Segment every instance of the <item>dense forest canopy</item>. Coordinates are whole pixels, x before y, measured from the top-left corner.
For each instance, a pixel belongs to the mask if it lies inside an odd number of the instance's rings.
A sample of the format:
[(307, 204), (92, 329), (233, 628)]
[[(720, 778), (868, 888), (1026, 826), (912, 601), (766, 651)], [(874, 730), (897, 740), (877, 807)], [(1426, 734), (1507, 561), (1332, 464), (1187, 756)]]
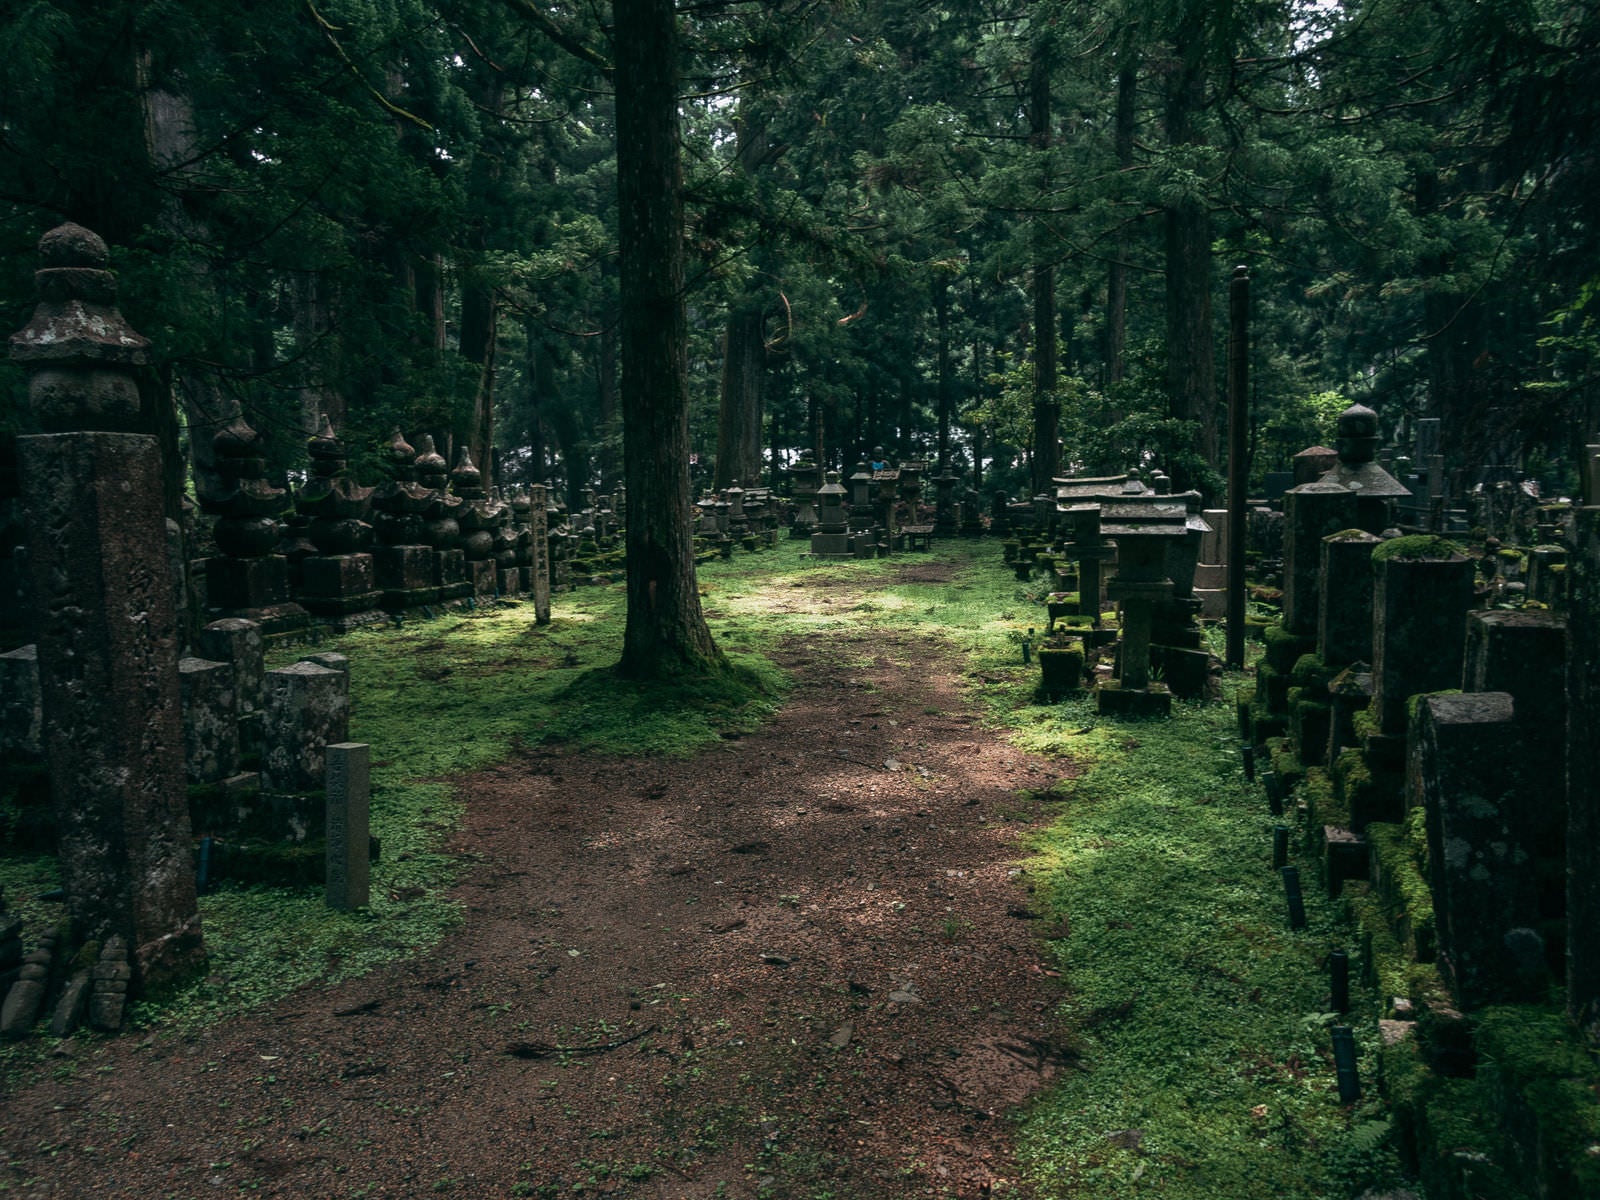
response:
[[(1228, 275), (1240, 263), (1253, 275), (1252, 459), (1256, 476), (1331, 433), (1331, 414), (1353, 399), (1371, 404), (1404, 447), (1416, 417), (1442, 416), (1447, 463), (1463, 483), (1480, 467), (1511, 464), (1566, 490), (1574, 448), (1596, 429), (1600, 7), (1592, 0), (1071, 0), (911, 3), (906, 0), (680, 0), (677, 10), (690, 443), (700, 484), (759, 479), (807, 445), (848, 466), (873, 447), (949, 463), (975, 483), (1025, 493), (1053, 472), (1153, 463), (1214, 493), (1225, 434), (1222, 362)], [(621, 476), (615, 50), (609, 5), (505, 0), (268, 0), (255, 4), (17, 0), (0, 14), (0, 319), (20, 329), (32, 304), (32, 249), (43, 230), (71, 218), (109, 240), (130, 321), (156, 343), (155, 396), (173, 396), (200, 474), (209, 469), (207, 430), (240, 411), (269, 438), (275, 470), (296, 470), (318, 413), (329, 413), (365, 470), (395, 425), (468, 450), (508, 482), (546, 478), (571, 493)], [(20, 376), (5, 366), (6, 422), (16, 429)]]

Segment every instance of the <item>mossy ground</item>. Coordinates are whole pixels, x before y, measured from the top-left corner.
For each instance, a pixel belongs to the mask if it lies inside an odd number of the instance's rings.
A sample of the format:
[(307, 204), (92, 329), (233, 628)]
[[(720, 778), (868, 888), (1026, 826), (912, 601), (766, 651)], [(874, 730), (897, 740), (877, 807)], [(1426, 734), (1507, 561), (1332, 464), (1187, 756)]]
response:
[[(373, 829), (384, 845), (369, 910), (351, 914), (327, 912), (316, 889), (225, 888), (203, 899), (212, 970), (183, 993), (141, 1006), (139, 1020), (184, 1027), (272, 1000), (303, 984), (357, 974), (431, 944), (462, 917), (445, 893), (460, 867), (444, 848), (460, 817), (449, 779), (542, 743), (578, 752), (685, 755), (763, 719), (784, 688), (769, 656), (793, 637), (848, 668), (861, 643), (830, 642), (829, 633), (881, 625), (942, 642), (960, 662), (973, 696), (994, 726), (1028, 750), (1062, 757), (1065, 782), (1018, 798), (1054, 811), (1025, 862), (1042, 904), (1071, 929), (1055, 950), (1069, 996), (1061, 1014), (1080, 1063), (1018, 1119), (1021, 1162), (1039, 1197), (1330, 1197), (1393, 1182), (1385, 1116), (1375, 1103), (1339, 1106), (1329, 1056), (1325, 954), (1350, 938), (1337, 913), (1308, 886), (1309, 929), (1287, 931), (1281, 885), (1270, 869), (1271, 823), (1260, 791), (1244, 786), (1231, 705), (1178, 704), (1171, 719), (1126, 724), (1096, 715), (1091, 699), (1035, 704), (1039, 668), (1023, 665), (1023, 643), (1037, 644), (1048, 621), (1041, 598), (1006, 573), (992, 541), (880, 561), (814, 562), (796, 544), (700, 568), (707, 621), (740, 674), (698, 696), (626, 687), (603, 672), (621, 653), (622, 587), (614, 584), (557, 596), (553, 623), (537, 627), (530, 607), (518, 605), (352, 634), (332, 644), (352, 659), (352, 738), (373, 744)], [(42, 888), (46, 875), (36, 861), (9, 867)], [(1358, 1024), (1365, 1062), (1376, 1052)]]
[[(1031, 1181), (1045, 1197), (1344, 1197), (1396, 1182), (1399, 1171), (1379, 1102), (1339, 1105), (1330, 1057), (1326, 955), (1348, 945), (1349, 931), (1336, 908), (1318, 898), (1307, 867), (1308, 928), (1288, 931), (1282, 886), (1271, 869), (1271, 819), (1260, 791), (1243, 784), (1230, 706), (1177, 705), (1171, 720), (1124, 725), (1095, 716), (1089, 703), (1075, 702), (1042, 713), (1022, 710), (1006, 720), (1035, 748), (1068, 752), (1089, 769), (1057, 790), (1060, 807), (1052, 827), (1036, 839), (1032, 871), (1053, 912), (1071, 925), (1071, 937), (1056, 943), (1058, 965), (1072, 992), (1065, 1014), (1078, 1039), (1082, 1067), (1033, 1105), (1021, 1124), (1021, 1150)], [(1365, 1062), (1375, 1061), (1375, 1032), (1356, 1025)]]

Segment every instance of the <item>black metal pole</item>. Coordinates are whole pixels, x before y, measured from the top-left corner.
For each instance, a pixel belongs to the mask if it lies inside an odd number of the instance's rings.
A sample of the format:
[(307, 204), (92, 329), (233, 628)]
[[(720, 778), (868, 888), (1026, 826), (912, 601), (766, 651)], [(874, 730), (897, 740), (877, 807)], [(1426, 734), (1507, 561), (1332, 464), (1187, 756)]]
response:
[(1298, 869), (1294, 866), (1284, 866), (1281, 870), (1287, 902), (1289, 926), (1291, 930), (1300, 930), (1306, 928), (1306, 916)]
[(1245, 555), (1247, 483), (1246, 474), (1246, 435), (1248, 424), (1249, 280), (1247, 267), (1236, 266), (1230, 284), (1230, 327), (1228, 347), (1228, 445), (1226, 647), (1226, 666), (1238, 669), (1245, 665)]
[(1278, 824), (1273, 827), (1273, 867), (1274, 871), (1280, 871), (1287, 865), (1289, 830), (1288, 825)]
[(1337, 950), (1331, 953), (1329, 959), (1330, 981), (1333, 1011), (1343, 1014), (1349, 1011), (1349, 959), (1347, 951)]
[(1284, 797), (1282, 784), (1279, 775), (1274, 771), (1266, 771), (1262, 776), (1269, 804), (1269, 811), (1271, 816), (1282, 816), (1284, 812)]

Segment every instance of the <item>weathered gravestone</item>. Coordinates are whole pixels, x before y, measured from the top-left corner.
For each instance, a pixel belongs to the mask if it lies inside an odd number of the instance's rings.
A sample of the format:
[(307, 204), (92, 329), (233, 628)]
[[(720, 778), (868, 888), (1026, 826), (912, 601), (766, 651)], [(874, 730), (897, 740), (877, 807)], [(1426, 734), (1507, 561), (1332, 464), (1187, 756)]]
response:
[(324, 823), (319, 803), (324, 782), (326, 746), (347, 741), (349, 703), (347, 672), (304, 661), (266, 673), (267, 704), (265, 718), (261, 784), (263, 795), (279, 808), (283, 831), (291, 840), (302, 841)]
[(11, 356), (29, 372), (30, 423), (46, 432), (18, 438), (31, 602), (35, 620), (43, 706), (43, 739), (56, 815), (61, 870), (74, 936), (86, 942), (126, 938), (138, 984), (149, 985), (186, 971), (203, 957), (185, 791), (175, 603), (164, 551), (166, 536), (160, 449), (156, 438), (141, 430), (140, 395), (133, 371), (147, 361), (147, 342), (128, 327), (115, 305), (115, 280), (102, 239), (79, 226), (65, 225), (46, 234), (40, 244), (39, 303), (29, 324), (11, 338)]
[(1301, 485), (1289, 491), (1284, 499), (1286, 533), (1284, 572), (1283, 624), (1288, 632), (1304, 638), (1317, 636), (1322, 563), (1323, 538), (1354, 525), (1356, 516), (1356, 496), (1341, 484), (1330, 481), (1319, 481)]
[(1317, 654), (1329, 668), (1337, 669), (1359, 662), (1370, 662), (1372, 655), (1373, 605), (1373, 573), (1370, 556), (1381, 539), (1361, 530), (1349, 529), (1323, 537), (1320, 557), (1322, 594), (1317, 607)]
[(1415, 694), (1459, 687), (1467, 614), (1472, 604), (1473, 563), (1451, 543), (1427, 536), (1396, 538), (1373, 550), (1374, 582), (1373, 672), (1375, 699), (1381, 735), (1400, 738), (1405, 732), (1408, 699)]
[[(1566, 618), (1549, 610), (1478, 610), (1467, 614), (1462, 690), (1469, 692), (1503, 692), (1512, 696), (1518, 730), (1516, 761), (1547, 779), (1565, 780), (1567, 697), (1563, 685), (1567, 651)], [(1559, 863), (1564, 859), (1567, 834), (1564, 787), (1540, 788), (1537, 801), (1529, 800), (1539, 855)], [(1553, 916), (1565, 907), (1560, 896), (1542, 902)]]
[(1408, 738), (1407, 805), (1425, 808), (1430, 873), (1441, 968), (1462, 1008), (1542, 998), (1547, 982), (1544, 941), (1540, 933), (1535, 867), (1536, 809), (1528, 796), (1518, 795), (1518, 735), (1511, 696), (1503, 692), (1421, 696)]
[(550, 553), (546, 488), (542, 485), (533, 485), (528, 492), (529, 505), (527, 517), (530, 536), (530, 548), (529, 587), (534, 605), (536, 623), (542, 625), (551, 621), (551, 598)]

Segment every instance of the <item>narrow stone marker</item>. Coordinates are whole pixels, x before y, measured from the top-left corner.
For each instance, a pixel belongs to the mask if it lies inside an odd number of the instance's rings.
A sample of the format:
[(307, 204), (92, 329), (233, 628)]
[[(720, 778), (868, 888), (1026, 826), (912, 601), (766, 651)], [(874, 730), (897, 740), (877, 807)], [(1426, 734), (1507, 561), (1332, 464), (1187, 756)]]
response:
[(326, 805), (326, 853), (325, 900), (330, 909), (349, 910), (365, 907), (369, 900), (370, 745), (363, 743), (343, 742), (326, 747), (325, 783)]

